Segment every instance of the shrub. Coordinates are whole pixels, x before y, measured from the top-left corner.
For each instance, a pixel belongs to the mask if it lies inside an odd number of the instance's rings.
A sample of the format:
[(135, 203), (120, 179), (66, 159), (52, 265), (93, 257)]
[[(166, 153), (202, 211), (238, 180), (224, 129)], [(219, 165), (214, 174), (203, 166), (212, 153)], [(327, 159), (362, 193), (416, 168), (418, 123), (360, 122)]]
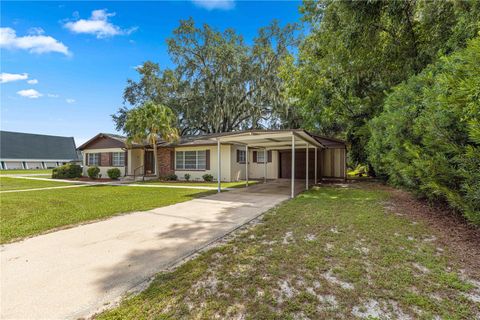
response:
[(69, 163), (64, 165), (57, 167), (52, 170), (52, 178), (60, 179), (65, 178), (78, 178), (82, 176), (82, 167), (79, 165), (71, 163)]
[(204, 174), (202, 177), (205, 182), (209, 182), (213, 181), (213, 176), (210, 174)]
[(188, 182), (190, 180), (191, 176), (191, 175), (187, 173), (184, 175), (184, 179)]
[(100, 170), (97, 166), (93, 166), (93, 167), (88, 168), (87, 173), (90, 178), (94, 179), (98, 178), (100, 171)]
[(168, 181), (174, 181), (178, 180), (178, 178), (176, 174), (170, 174), (168, 175), (164, 178)]
[(480, 36), (469, 43), (468, 47), (442, 59), (437, 63), (428, 67), (420, 74), (412, 77), (406, 82), (396, 87), (385, 101), (384, 111), (370, 122), (371, 138), (368, 144), (369, 160), (378, 176), (383, 177), (393, 184), (404, 187), (432, 201), (445, 201), (453, 208), (463, 213), (466, 218), (472, 222), (480, 225), (480, 124), (480, 74), (478, 67), (480, 56)]
[(121, 176), (121, 173), (119, 169), (117, 168), (112, 168), (108, 170), (107, 169), (107, 174), (109, 178), (116, 180), (117, 179)]

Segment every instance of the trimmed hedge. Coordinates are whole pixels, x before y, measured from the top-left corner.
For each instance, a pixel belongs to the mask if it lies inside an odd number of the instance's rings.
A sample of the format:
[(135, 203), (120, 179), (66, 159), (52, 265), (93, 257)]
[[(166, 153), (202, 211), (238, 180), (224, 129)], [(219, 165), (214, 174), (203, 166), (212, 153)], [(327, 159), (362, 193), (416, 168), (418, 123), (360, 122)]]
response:
[(112, 168), (108, 170), (107, 169), (107, 174), (109, 178), (116, 180), (121, 176), (121, 171), (117, 168)]
[(64, 165), (57, 167), (52, 170), (52, 178), (56, 179), (73, 178), (78, 178), (82, 176), (82, 167), (79, 165), (71, 163), (69, 163)]
[(89, 167), (87, 171), (88, 176), (92, 179), (97, 179), (100, 172), (100, 171), (99, 167), (95, 166), (91, 167)]

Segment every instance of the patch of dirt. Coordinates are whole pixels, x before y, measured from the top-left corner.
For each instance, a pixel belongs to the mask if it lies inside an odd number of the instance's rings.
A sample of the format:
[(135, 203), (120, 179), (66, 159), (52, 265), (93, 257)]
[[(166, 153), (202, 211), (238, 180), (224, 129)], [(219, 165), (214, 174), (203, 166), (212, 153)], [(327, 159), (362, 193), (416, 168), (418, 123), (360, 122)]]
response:
[(327, 281), (333, 284), (338, 285), (343, 289), (350, 290), (354, 289), (354, 286), (350, 283), (343, 281), (340, 280), (334, 276), (330, 270), (322, 275)]
[(415, 196), (408, 192), (378, 183), (364, 183), (364, 187), (379, 188), (385, 190), (389, 193), (391, 197), (388, 205), (388, 209), (417, 221), (422, 222), (427, 225), (434, 231), (435, 235), (423, 241), (435, 241), (439, 248), (448, 248), (453, 254), (457, 256), (465, 269), (467, 269), (467, 273), (476, 278), (480, 278), (480, 228), (468, 223), (462, 216), (443, 205), (433, 206), (427, 201), (415, 198)]

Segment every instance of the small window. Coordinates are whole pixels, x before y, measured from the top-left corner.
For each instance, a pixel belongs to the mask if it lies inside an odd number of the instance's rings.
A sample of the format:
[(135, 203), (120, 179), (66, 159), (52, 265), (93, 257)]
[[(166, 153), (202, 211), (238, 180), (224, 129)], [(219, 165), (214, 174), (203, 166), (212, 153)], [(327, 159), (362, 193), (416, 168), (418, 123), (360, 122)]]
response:
[(98, 166), (100, 163), (100, 154), (98, 153), (89, 153), (87, 154), (88, 158), (88, 165), (91, 166)]
[(244, 150), (238, 150), (238, 162), (241, 163), (245, 163), (246, 161), (246, 151)]
[(262, 151), (258, 151), (257, 154), (257, 163), (264, 163), (266, 161), (265, 156), (266, 156), (266, 152)]
[(206, 170), (206, 151), (202, 150), (203, 151), (177, 151), (176, 153), (175, 166), (176, 170)]
[(116, 167), (121, 167), (125, 166), (125, 153), (123, 152), (113, 152), (112, 157), (112, 165)]

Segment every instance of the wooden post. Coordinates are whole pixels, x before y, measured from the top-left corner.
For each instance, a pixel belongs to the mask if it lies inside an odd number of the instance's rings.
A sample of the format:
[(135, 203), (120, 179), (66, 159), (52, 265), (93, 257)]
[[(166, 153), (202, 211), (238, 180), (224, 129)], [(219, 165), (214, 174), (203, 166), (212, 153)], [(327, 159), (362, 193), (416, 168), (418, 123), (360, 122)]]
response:
[(314, 159), (315, 164), (314, 177), (314, 182), (316, 186), (317, 183), (317, 166), (318, 168), (317, 158), (318, 148), (316, 147), (314, 148), (315, 152), (315, 161)]

